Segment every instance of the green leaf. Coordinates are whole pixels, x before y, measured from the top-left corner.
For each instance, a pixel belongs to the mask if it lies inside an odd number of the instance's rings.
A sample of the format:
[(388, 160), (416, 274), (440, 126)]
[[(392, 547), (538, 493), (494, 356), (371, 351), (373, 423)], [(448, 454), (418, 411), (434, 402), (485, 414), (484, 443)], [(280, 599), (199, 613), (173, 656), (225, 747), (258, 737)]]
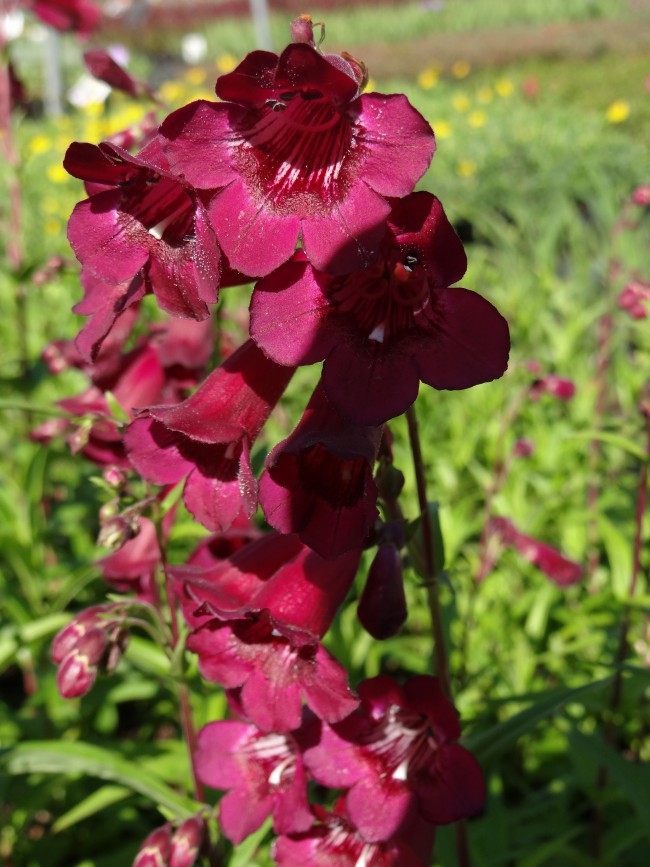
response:
[(604, 767), (608, 773), (609, 779), (617, 785), (635, 809), (646, 833), (650, 833), (650, 771), (650, 765), (630, 762), (617, 752), (598, 735), (586, 735), (574, 729), (568, 734), (571, 749), (586, 759), (592, 761), (595, 767)]
[(122, 786), (112, 785), (106, 785), (98, 789), (59, 818), (52, 826), (52, 832), (57, 833), (62, 831), (114, 804), (132, 795), (131, 789)]
[[(433, 545), (434, 567), (434, 574), (438, 579), (444, 568), (445, 560), (444, 544), (439, 515), (439, 506), (437, 502), (429, 502), (428, 506)], [(419, 576), (425, 580), (429, 577), (427, 572), (425, 558), (422, 525), (422, 516), (411, 523), (412, 535), (408, 546), (413, 568)]]
[(83, 774), (114, 782), (146, 797), (156, 804), (171, 810), (180, 818), (187, 818), (200, 809), (200, 805), (188, 797), (175, 791), (154, 774), (144, 769), (142, 764), (124, 758), (120, 755), (98, 746), (81, 742), (65, 742), (36, 741), (22, 743), (2, 755), (0, 760), (10, 774), (47, 773)]
[(229, 861), (229, 867), (248, 867), (254, 854), (271, 828), (271, 818), (269, 817), (265, 823), (255, 832), (247, 838), (244, 842), (237, 846), (236, 850), (231, 857)]
[(470, 734), (463, 742), (467, 749), (474, 754), (479, 761), (486, 762), (498, 756), (513, 746), (520, 737), (530, 731), (539, 723), (579, 697), (601, 688), (610, 682), (612, 675), (598, 681), (576, 688), (564, 688), (547, 693), (531, 706), (523, 711), (485, 731)]
[(580, 439), (592, 441), (595, 440), (613, 445), (627, 452), (643, 462), (646, 462), (648, 458), (644, 450), (638, 443), (623, 436), (612, 432), (593, 430), (588, 430), (569, 434), (566, 439)]

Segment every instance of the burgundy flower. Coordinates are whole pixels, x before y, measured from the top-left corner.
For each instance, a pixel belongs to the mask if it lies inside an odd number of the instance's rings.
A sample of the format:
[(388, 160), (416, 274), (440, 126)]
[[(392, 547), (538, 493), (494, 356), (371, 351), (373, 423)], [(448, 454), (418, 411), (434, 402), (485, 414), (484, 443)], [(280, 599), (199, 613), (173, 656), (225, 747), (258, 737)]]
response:
[(298, 554), (252, 592), (248, 601), (236, 611), (216, 607), (208, 599), (200, 610), (218, 615), (190, 635), (186, 646), (199, 655), (199, 669), (206, 679), (220, 683), (227, 689), (241, 689), (240, 703), (245, 715), (262, 731), (292, 731), (300, 725), (302, 695), (317, 716), (332, 721), (343, 719), (358, 705), (348, 688), (346, 672), (319, 643), (352, 584), (359, 560), (359, 552), (350, 552), (335, 560), (325, 560), (302, 545)]
[(155, 569), (161, 562), (161, 554), (154, 524), (146, 518), (139, 518), (139, 531), (133, 538), (128, 540), (115, 552), (99, 560), (96, 564), (100, 569), (103, 577), (111, 587), (120, 592), (135, 592), (139, 599), (155, 603), (159, 600), (155, 580)]
[(556, 584), (560, 587), (567, 587), (580, 581), (583, 576), (583, 567), (578, 563), (568, 558), (555, 548), (533, 537), (519, 531), (508, 518), (493, 518), (488, 525), (488, 531), (493, 534), (498, 534), (506, 545), (511, 546), (522, 556), (546, 575)]
[(307, 43), (289, 45), (279, 57), (267, 51), (252, 51), (233, 72), (220, 77), (215, 90), (224, 103), (198, 101), (170, 115), (160, 129), (168, 141), (167, 154), (172, 168), (199, 189), (219, 190), (210, 203), (210, 217), (221, 246), (234, 267), (254, 277), (267, 274), (291, 257), (301, 233), (304, 251), (316, 267), (338, 274), (374, 262), (389, 208), (385, 196), (405, 196), (428, 168), (435, 146), (431, 128), (403, 95), (359, 94), (359, 66), (337, 56), (325, 57)]
[(101, 12), (97, 6), (87, 0), (32, 0), (31, 7), (36, 15), (46, 23), (58, 30), (65, 31), (73, 31), (82, 37), (88, 36), (99, 24), (101, 17)]
[(203, 204), (193, 189), (171, 172), (157, 139), (135, 156), (107, 142), (100, 145), (72, 143), (63, 163), (69, 173), (87, 182), (91, 196), (75, 207), (68, 226), (68, 239), (83, 268), (81, 280), (86, 294), (74, 311), (93, 317), (80, 336), (79, 351), (94, 355), (120, 312), (143, 297), (145, 292), (152, 291), (163, 309), (176, 316), (203, 319), (210, 315), (209, 305), (216, 302), (219, 282), (219, 250)]
[(155, 484), (175, 484), (185, 478), (184, 499), (187, 508), (203, 525), (212, 530), (227, 530), (242, 510), (250, 516), (257, 508), (257, 486), (250, 464), (250, 448), (293, 374), (293, 369), (278, 365), (266, 358), (251, 341), (247, 341), (201, 384), (192, 395), (180, 404), (169, 406), (153, 406), (126, 429), (125, 442), (130, 462), (144, 478)]
[(238, 844), (261, 825), (268, 815), (274, 813), (274, 831), (279, 834), (305, 831), (312, 825), (313, 819), (307, 799), (307, 783), (297, 743), (290, 734), (264, 734), (254, 726), (235, 721), (211, 722), (200, 731), (195, 759), (198, 776), (205, 784), (215, 788), (231, 790), (219, 803), (219, 820), (223, 832), (233, 843)]
[(349, 789), (346, 800), (348, 814), (364, 838), (370, 842), (389, 840), (417, 810), (424, 819), (436, 825), (449, 823), (474, 814), (482, 808), (485, 796), (485, 785), (481, 771), (474, 757), (455, 742), (461, 734), (458, 719), (452, 705), (445, 699), (436, 678), (423, 675), (412, 678), (402, 687), (385, 674), (361, 683), (358, 690), (362, 703), (358, 711), (338, 725), (322, 724), (320, 743), (304, 752), (306, 767), (315, 780), (331, 787)]
[(250, 602), (256, 593), (271, 576), (299, 554), (303, 547), (297, 536), (283, 535), (273, 532), (265, 534), (231, 555), (216, 560), (207, 558), (205, 548), (200, 548), (195, 551), (186, 566), (171, 567), (168, 571), (174, 582), (174, 590), (181, 604), (183, 614), (190, 627), (197, 628), (217, 613), (225, 619), (230, 615), (238, 612)]
[(123, 67), (119, 65), (109, 53), (100, 49), (95, 49), (84, 52), (83, 59), (86, 67), (93, 76), (106, 83), (111, 87), (126, 93), (133, 97), (137, 97), (142, 93), (151, 97), (152, 93), (147, 85), (134, 79)]
[(464, 274), (467, 260), (461, 243), (448, 221), (439, 201), (429, 193), (419, 192), (394, 202), (377, 266), (336, 278), (317, 271), (310, 264), (293, 260), (257, 283), (251, 303), (251, 336), (270, 358), (287, 365), (310, 364), (325, 359), (322, 380), (327, 397), (344, 418), (357, 425), (378, 425), (404, 412), (417, 397), (419, 380), (439, 389), (463, 389), (501, 376), (507, 365), (509, 338), (507, 323), (490, 303), (476, 293), (462, 288), (447, 288)]
[(322, 389), (318, 385), (296, 429), (268, 455), (260, 482), (260, 503), (269, 524), (283, 533), (298, 533), (303, 542), (324, 557), (334, 557), (353, 548), (361, 548), (368, 532), (379, 515), (376, 507), (377, 491), (372, 474), (381, 436), (381, 428), (354, 426), (346, 423), (331, 406)]
[(401, 830), (400, 834), (387, 841), (367, 842), (346, 813), (341, 799), (331, 812), (317, 806), (313, 809), (320, 822), (305, 833), (282, 836), (274, 843), (272, 852), (278, 867), (302, 867), (306, 865), (313, 867), (428, 867), (431, 862), (435, 829), (432, 825), (417, 817)]

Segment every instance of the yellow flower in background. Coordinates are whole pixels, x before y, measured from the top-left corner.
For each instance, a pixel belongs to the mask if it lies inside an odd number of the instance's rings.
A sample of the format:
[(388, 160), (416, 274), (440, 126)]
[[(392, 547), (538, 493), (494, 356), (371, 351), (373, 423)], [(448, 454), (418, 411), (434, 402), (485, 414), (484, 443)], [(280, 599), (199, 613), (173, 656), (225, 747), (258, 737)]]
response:
[(419, 73), (417, 80), (420, 87), (426, 90), (435, 87), (439, 78), (439, 72), (431, 66)]
[(450, 124), (443, 120), (435, 122), (432, 125), (436, 139), (444, 139), (450, 137), (452, 133), (452, 128)]
[(466, 112), (470, 106), (470, 100), (466, 95), (462, 94), (457, 94), (452, 100), (452, 104), (454, 108), (458, 111), (462, 112)]
[(191, 67), (185, 72), (184, 76), (185, 80), (192, 86), (200, 86), (206, 81), (207, 75), (206, 70), (201, 67)]
[(61, 232), (62, 224), (58, 220), (54, 219), (50, 219), (45, 222), (44, 227), (45, 233), (48, 235), (57, 235)]
[(51, 141), (47, 136), (40, 134), (31, 139), (28, 144), (29, 151), (34, 155), (42, 154), (48, 151), (53, 143)]
[(232, 71), (237, 65), (237, 60), (231, 53), (225, 53), (218, 56), (216, 60), (216, 66), (219, 73), (224, 74)]
[(482, 127), (486, 123), (487, 119), (486, 113), (480, 110), (475, 110), (469, 114), (468, 119), (469, 124), (473, 127), (478, 128)]
[(452, 66), (452, 75), (457, 78), (461, 79), (466, 77), (469, 73), (471, 69), (470, 65), (467, 61), (463, 60), (457, 60)]
[(457, 174), (462, 177), (470, 177), (474, 175), (477, 167), (475, 162), (471, 160), (462, 160), (457, 165)]
[(56, 184), (67, 183), (69, 176), (68, 174), (61, 164), (57, 163), (49, 166), (46, 173), (49, 180)]
[(508, 97), (514, 92), (514, 86), (510, 79), (502, 78), (497, 81), (495, 85), (495, 89), (499, 96), (504, 97)]
[(375, 80), (371, 77), (369, 77), (367, 82), (366, 85), (364, 92), (368, 93), (373, 92), (376, 90), (376, 85), (377, 87)]
[(615, 100), (607, 109), (606, 116), (609, 123), (616, 124), (623, 122), (629, 117), (630, 111), (630, 106), (628, 102), (623, 100)]
[(171, 103), (179, 101), (184, 97), (186, 91), (184, 85), (176, 81), (166, 81), (161, 86), (159, 90), (160, 97), (166, 102), (170, 102)]
[(477, 95), (477, 99), (480, 103), (485, 104), (491, 103), (494, 97), (494, 93), (491, 87), (487, 86), (483, 86), (478, 90)]
[(90, 118), (95, 118), (99, 117), (103, 114), (104, 108), (104, 104), (100, 102), (96, 103), (89, 103), (82, 108), (83, 113)]

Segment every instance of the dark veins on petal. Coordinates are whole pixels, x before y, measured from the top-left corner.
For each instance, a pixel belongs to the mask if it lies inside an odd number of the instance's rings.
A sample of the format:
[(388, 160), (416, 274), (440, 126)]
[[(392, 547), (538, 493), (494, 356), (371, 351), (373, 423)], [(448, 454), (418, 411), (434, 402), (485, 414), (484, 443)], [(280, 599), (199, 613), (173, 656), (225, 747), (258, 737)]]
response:
[(339, 113), (319, 90), (282, 92), (277, 99), (269, 99), (263, 109), (249, 113), (238, 131), (242, 142), (235, 142), (234, 156), (238, 169), (259, 197), (270, 202), (277, 213), (326, 214), (334, 203), (344, 198), (355, 175), (359, 152), (355, 144), (355, 128), (353, 119)]

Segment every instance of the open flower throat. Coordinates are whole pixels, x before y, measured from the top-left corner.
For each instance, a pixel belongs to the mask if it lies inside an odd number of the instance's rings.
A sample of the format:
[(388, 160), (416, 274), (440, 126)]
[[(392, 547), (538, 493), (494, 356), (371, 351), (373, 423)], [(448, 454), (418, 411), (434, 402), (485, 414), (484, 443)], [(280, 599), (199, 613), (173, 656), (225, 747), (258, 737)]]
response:
[(382, 343), (392, 337), (408, 331), (414, 326), (414, 316), (430, 302), (430, 292), (426, 276), (415, 254), (405, 253), (395, 248), (376, 266), (337, 280), (328, 289), (326, 294), (338, 314), (348, 316), (353, 320), (358, 331), (370, 340)]
[(283, 91), (277, 99), (269, 98), (263, 108), (252, 113), (238, 130), (243, 147), (235, 149), (235, 160), (239, 171), (249, 178), (252, 187), (268, 200), (276, 210), (300, 208), (303, 213), (325, 213), (346, 195), (356, 163), (354, 145), (353, 125), (347, 117), (338, 112), (329, 99), (319, 90)]

